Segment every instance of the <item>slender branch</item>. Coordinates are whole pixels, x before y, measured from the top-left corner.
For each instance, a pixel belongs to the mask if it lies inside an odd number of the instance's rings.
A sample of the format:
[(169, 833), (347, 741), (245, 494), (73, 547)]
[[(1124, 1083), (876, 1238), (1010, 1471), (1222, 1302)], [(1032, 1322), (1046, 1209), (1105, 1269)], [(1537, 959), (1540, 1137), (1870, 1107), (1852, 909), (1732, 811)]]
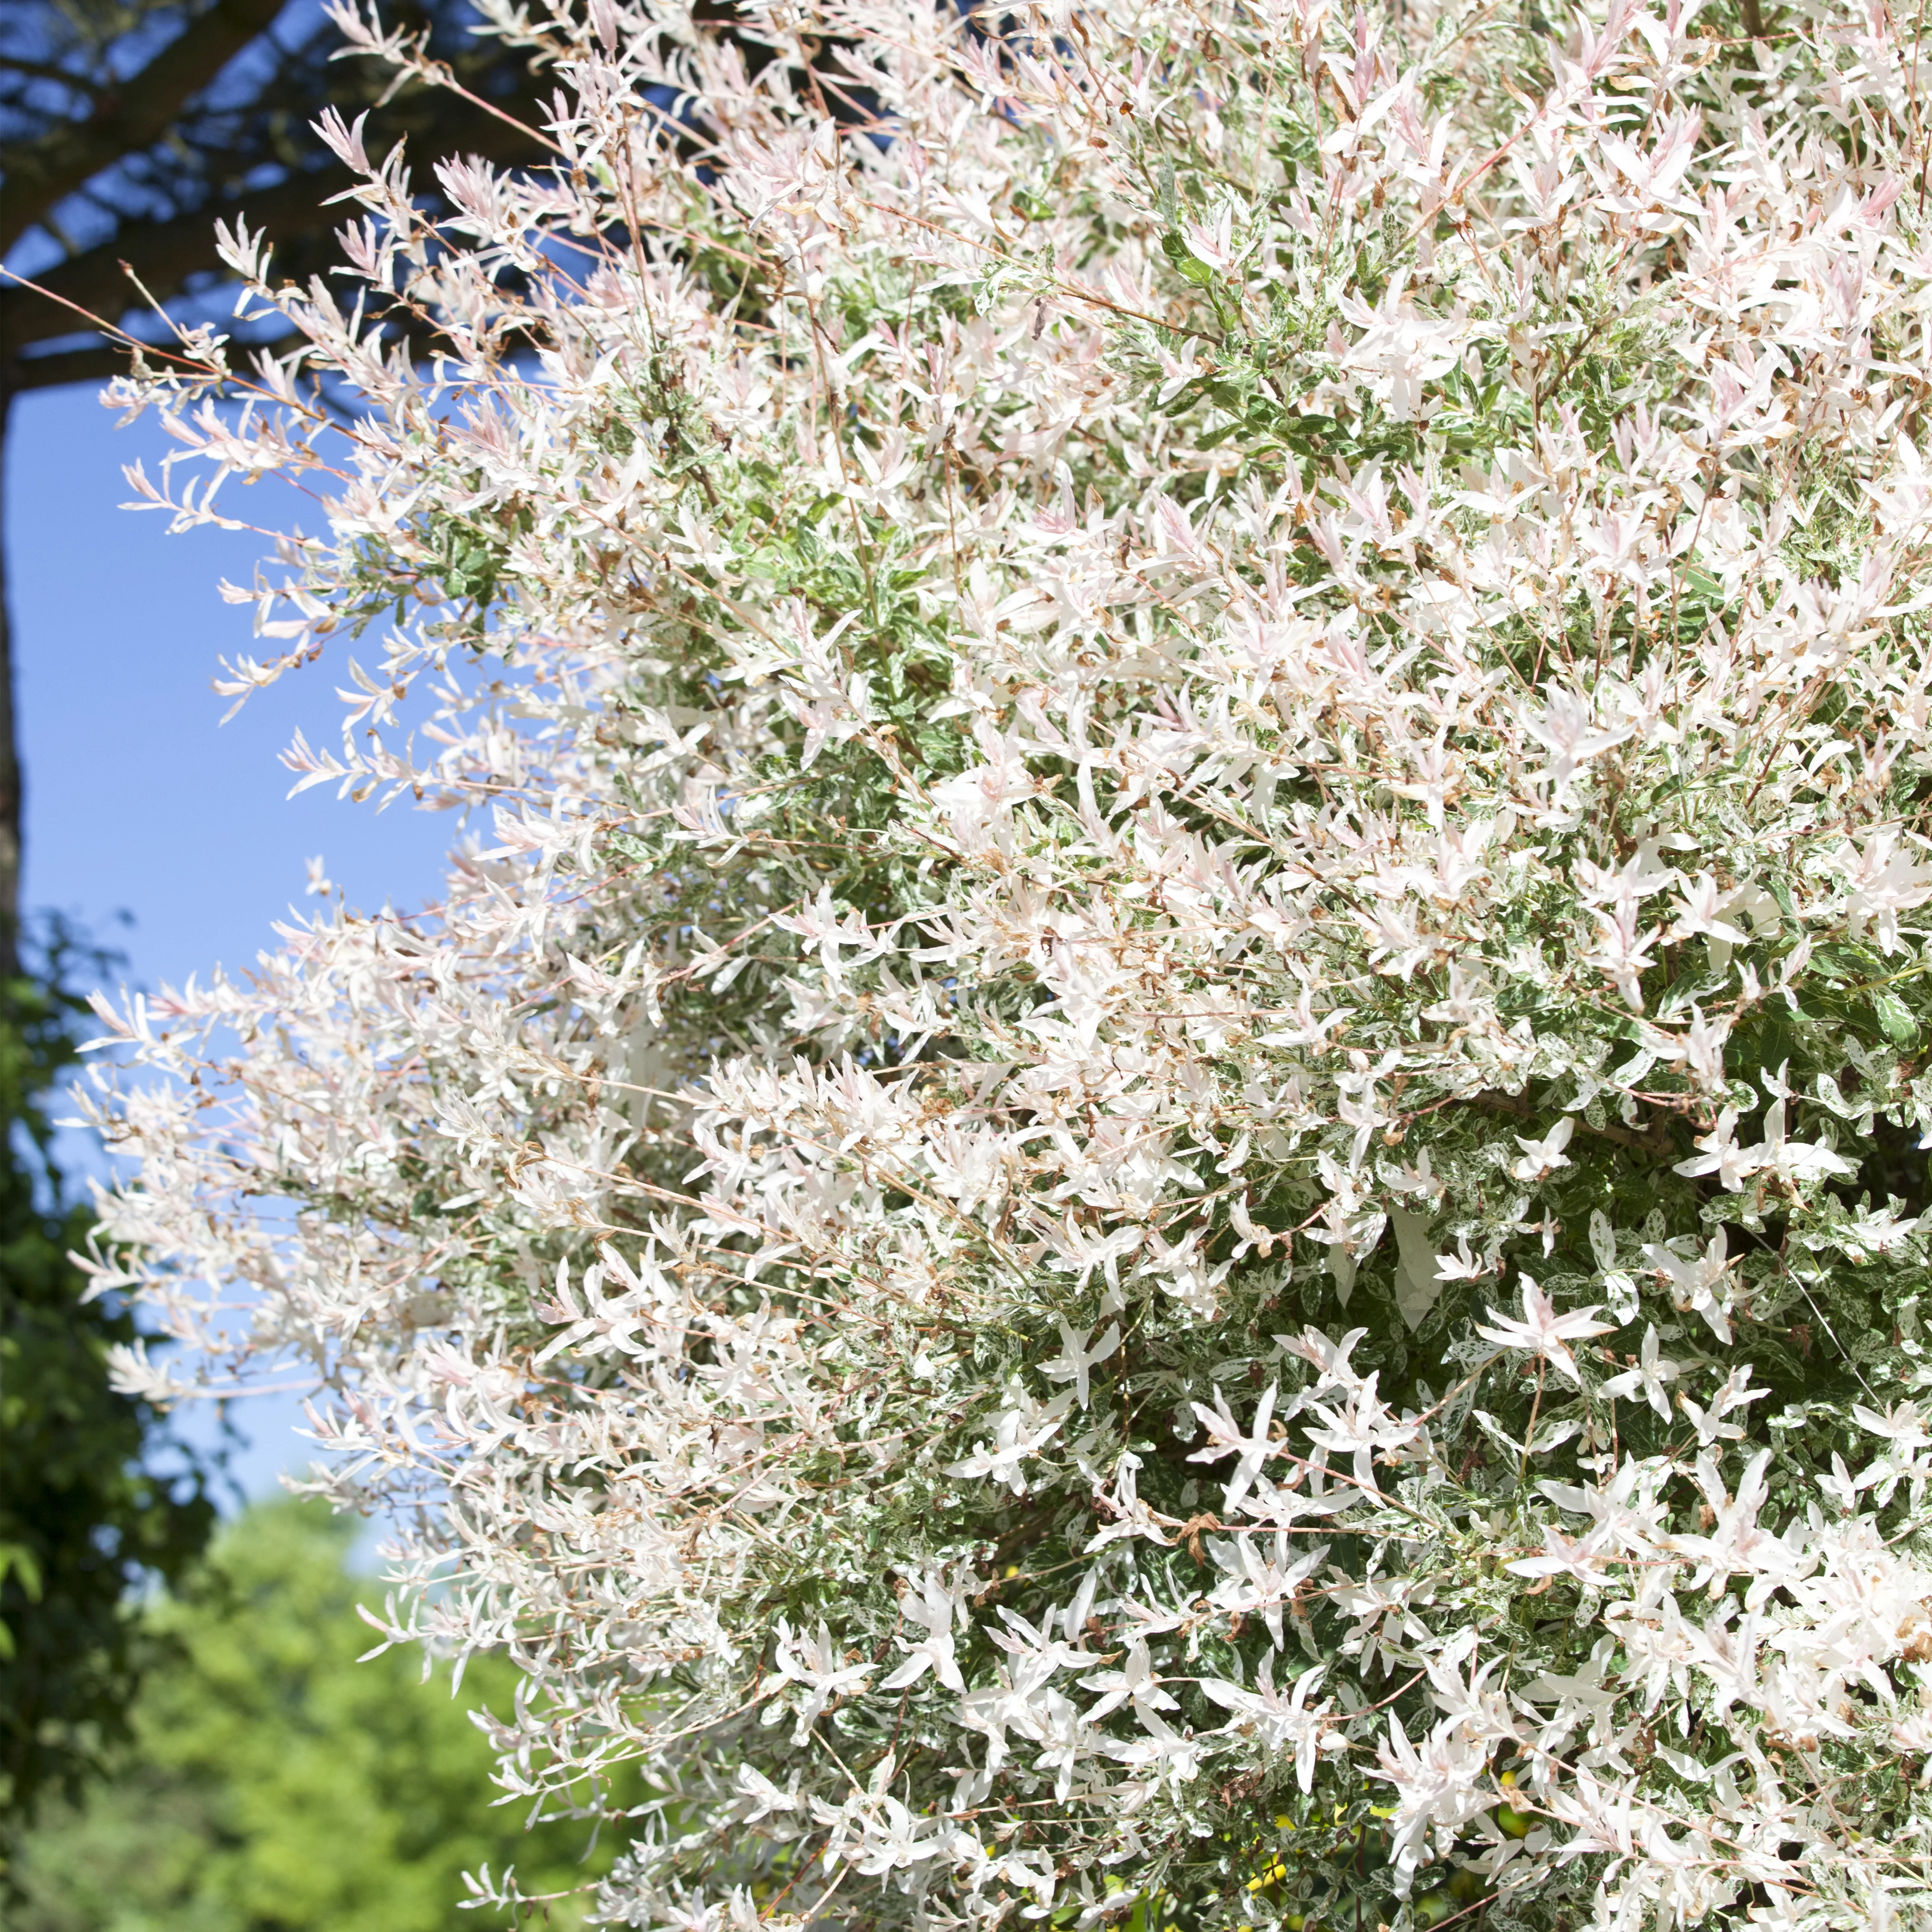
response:
[(110, 80), (90, 77), (50, 62), (34, 61), (0, 53), (0, 70), (74, 88), (92, 97), (98, 97), (113, 84)]
[(86, 382), (106, 380), (128, 370), (130, 351), (124, 346), (105, 342), (88, 346), (21, 358), (14, 363), (7, 374), (11, 392), (15, 394)]
[[(1641, 1132), (1613, 1123), (1594, 1126), (1580, 1114), (1572, 1116), (1582, 1131), (1660, 1161), (1676, 1157), (1681, 1152), (1661, 1121), (1654, 1122), (1648, 1130)], [(1542, 1120), (1545, 1114), (1515, 1096), (1494, 1089), (1484, 1090), (1463, 1103), (1528, 1120)]]

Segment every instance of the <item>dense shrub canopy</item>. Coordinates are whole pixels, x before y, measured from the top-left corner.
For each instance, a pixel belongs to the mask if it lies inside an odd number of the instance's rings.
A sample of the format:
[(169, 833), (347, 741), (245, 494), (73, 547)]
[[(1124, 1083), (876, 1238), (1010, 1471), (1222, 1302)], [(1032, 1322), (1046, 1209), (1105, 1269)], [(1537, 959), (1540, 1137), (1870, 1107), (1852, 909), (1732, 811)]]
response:
[[(1486, 1906), (1492, 1926), (1932, 1924), (1932, 1553), (1924, 1543), (1927, 962), (1932, 240), (1918, 31), (1876, 5), (1335, 8), (1323, 0), (1104, 0), (974, 14), (914, 0), (760, 0), (724, 35), (680, 7), (500, 12), (556, 78), (553, 168), (525, 178), (441, 161), (455, 220), (427, 229), (400, 158), (329, 135), (363, 178), (356, 289), (284, 286), (245, 233), (230, 259), (310, 346), (247, 373), (204, 335), (122, 392), (169, 412), (183, 454), (143, 490), (188, 524), (231, 514), (217, 485), (286, 472), (326, 507), (243, 600), (278, 654), (230, 668), (234, 693), (344, 650), (341, 748), (296, 744), (298, 780), (467, 812), (442, 904), (419, 919), (331, 912), (289, 931), (258, 974), (127, 1006), (114, 1024), (155, 1078), (104, 1078), (97, 1105), (142, 1178), (106, 1204), (101, 1280), (138, 1288), (222, 1378), (310, 1370), (333, 1493), (410, 1512), (389, 1628), (515, 1658), (530, 1687), (496, 1721), (506, 1786), (538, 1797), (633, 1759), (658, 1783), (598, 1909), (632, 1925), (1060, 1924), (1435, 1926)], [(442, 331), (435, 361), (385, 350), (399, 314)]]

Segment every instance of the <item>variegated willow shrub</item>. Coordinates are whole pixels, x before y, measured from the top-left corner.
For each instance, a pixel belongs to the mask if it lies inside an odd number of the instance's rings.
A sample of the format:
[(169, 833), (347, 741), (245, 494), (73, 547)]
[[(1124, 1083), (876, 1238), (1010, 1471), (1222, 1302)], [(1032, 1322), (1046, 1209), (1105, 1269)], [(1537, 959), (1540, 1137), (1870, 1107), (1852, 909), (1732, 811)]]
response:
[[(522, 176), (442, 160), (455, 220), (427, 229), (404, 163), (329, 125), (358, 178), (355, 287), (282, 284), (256, 238), (229, 238), (248, 308), (303, 341), (254, 365), (206, 332), (116, 393), (166, 415), (188, 466), (141, 487), (184, 524), (227, 518), (221, 479), (292, 477), (326, 514), (248, 588), (274, 656), (231, 666), (233, 692), (350, 650), (342, 748), (294, 748), (298, 781), (460, 812), (443, 902), (418, 918), (326, 910), (255, 973), (122, 1007), (92, 1104), (139, 1178), (104, 1202), (100, 1280), (137, 1292), (188, 1349), (124, 1373), (154, 1394), (310, 1375), (329, 1494), (404, 1522), (385, 1634), (513, 1656), (528, 1691), (488, 1720), (518, 1800), (593, 1813), (607, 1771), (641, 1762), (654, 1792), (596, 1910), (628, 1925), (1364, 1927), (1932, 1924), (1932, 1366), (1925, 1354), (1932, 591), (1931, 51), (1883, 4), (1529, 5), (1130, 0), (964, 11), (927, 0), (752, 0), (722, 26), (664, 4), (505, 4), (494, 26), (553, 71), (552, 164)], [(407, 40), (345, 15), (362, 42), (436, 80)]]

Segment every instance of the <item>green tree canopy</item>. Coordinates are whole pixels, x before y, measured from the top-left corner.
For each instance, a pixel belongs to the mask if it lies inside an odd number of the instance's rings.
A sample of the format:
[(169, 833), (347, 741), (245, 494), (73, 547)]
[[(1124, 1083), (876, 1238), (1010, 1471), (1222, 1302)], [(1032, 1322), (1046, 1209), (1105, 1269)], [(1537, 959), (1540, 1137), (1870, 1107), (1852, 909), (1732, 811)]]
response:
[[(358, 1663), (375, 1639), (354, 1606), (373, 1586), (347, 1564), (356, 1525), (314, 1503), (287, 1501), (256, 1507), (221, 1534), (197, 1586), (156, 1603), (149, 1622), (169, 1646), (134, 1708), (133, 1742), (117, 1772), (85, 1804), (50, 1815), (27, 1840), (19, 1873), (26, 1898), (10, 1922), (14, 1932), (428, 1932), (482, 1924), (460, 1912), (464, 1870), (514, 1862), (527, 1892), (566, 1892), (602, 1868), (589, 1824), (560, 1820), (526, 1832), (526, 1807), (494, 1804), (490, 1748), (467, 1714), (476, 1705), (507, 1710), (517, 1676), (500, 1658), (473, 1660), (454, 1700), (447, 1669), (423, 1682), (419, 1654), (394, 1650)], [(573, 1902), (551, 1908), (551, 1925), (578, 1923)]]
[(64, 989), (72, 944), (58, 929), (21, 972), (0, 968), (0, 1836), (31, 1814), (44, 1792), (75, 1790), (103, 1749), (124, 1736), (124, 1708), (138, 1682), (145, 1644), (128, 1592), (139, 1579), (179, 1577), (203, 1549), (214, 1516), (201, 1472), (172, 1479), (158, 1474), (147, 1451), (162, 1444), (150, 1406), (111, 1385), (108, 1349), (134, 1339), (134, 1316), (116, 1295), (86, 1299), (88, 1281), (68, 1257), (86, 1238), (92, 1210), (72, 1201), (50, 1156), (47, 1097), (74, 1063), (77, 997)]

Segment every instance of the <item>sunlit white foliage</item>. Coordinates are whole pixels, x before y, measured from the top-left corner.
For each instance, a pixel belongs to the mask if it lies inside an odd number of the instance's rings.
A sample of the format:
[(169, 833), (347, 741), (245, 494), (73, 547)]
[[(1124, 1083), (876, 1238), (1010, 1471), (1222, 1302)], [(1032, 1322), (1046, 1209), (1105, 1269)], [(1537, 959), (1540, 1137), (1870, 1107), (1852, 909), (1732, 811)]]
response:
[[(204, 335), (117, 393), (166, 413), (182, 453), (143, 492), (185, 525), (231, 517), (238, 484), (291, 476), (326, 518), (234, 596), (270, 644), (223, 680), (237, 699), (318, 653), (336, 667), (345, 724), (289, 754), (299, 782), (460, 813), (443, 902), (416, 918), (321, 912), (258, 969), (118, 1008), (93, 1104), (139, 1177), (106, 1202), (98, 1266), (189, 1346), (124, 1368), (152, 1391), (311, 1373), (328, 1492), (409, 1524), (384, 1630), (514, 1656), (529, 1694), (489, 1720), (518, 1798), (596, 1811), (626, 1762), (651, 1780), (597, 1910), (632, 1926), (1426, 1926), (1932, 1925), (1932, 1384), (1920, 1338), (1928, 1234), (1928, 720), (1932, 715), (1932, 231), (1918, 26), (1880, 6), (1615, 0), (1568, 15), (1425, 0), (1358, 13), (1322, 0), (1100, 0), (971, 13), (931, 0), (749, 0), (729, 28), (664, 2), (524, 10), (494, 18), (554, 74), (554, 165), (518, 176), (437, 160), (454, 218), (427, 228), (403, 158), (328, 130), (354, 170), (353, 286), (284, 286), (254, 237), (230, 238), (248, 309), (304, 342), (256, 365)], [(372, 18), (345, 20), (408, 70), (423, 62)]]

